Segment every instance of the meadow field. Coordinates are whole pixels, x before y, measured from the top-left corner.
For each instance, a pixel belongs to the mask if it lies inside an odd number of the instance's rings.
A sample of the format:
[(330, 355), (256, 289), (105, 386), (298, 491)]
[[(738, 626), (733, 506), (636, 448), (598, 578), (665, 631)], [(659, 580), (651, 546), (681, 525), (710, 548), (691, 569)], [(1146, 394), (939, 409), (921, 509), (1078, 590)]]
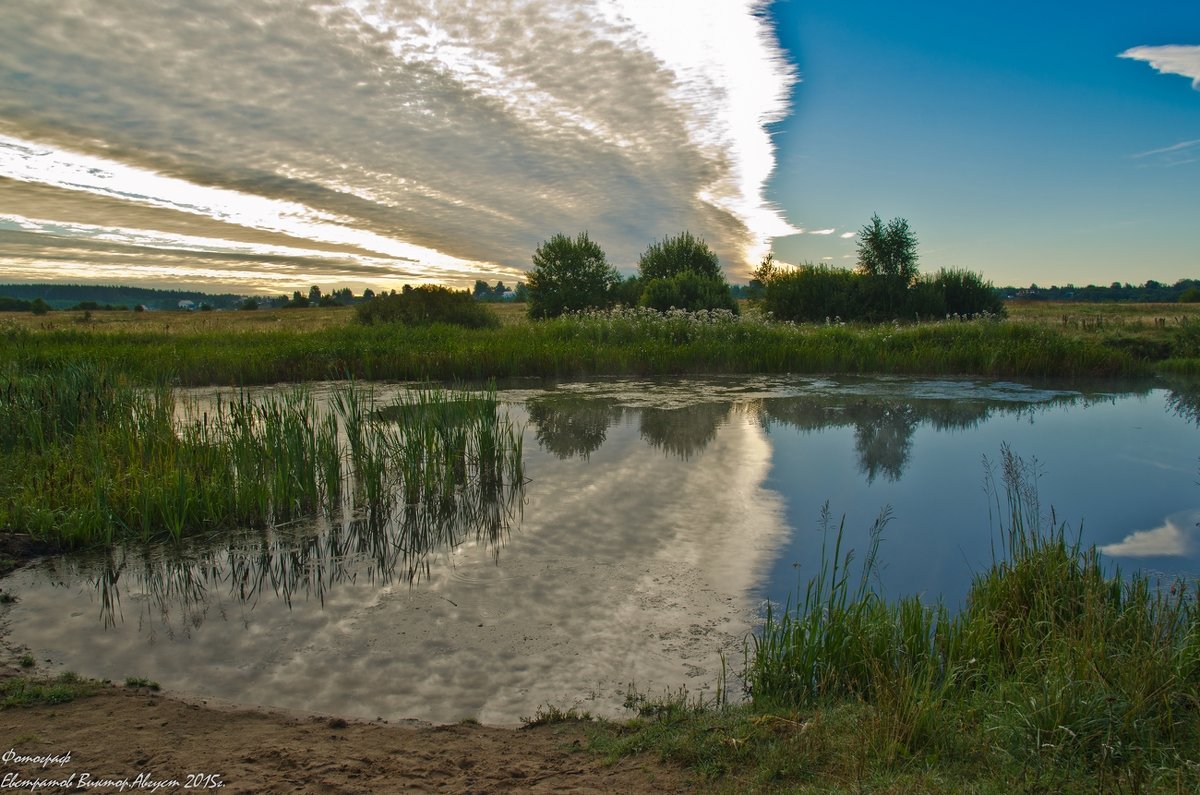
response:
[(145, 381), (161, 380), (180, 385), (244, 385), (338, 379), (480, 381), (494, 378), (717, 373), (867, 373), (1050, 377), (1149, 375), (1157, 371), (1194, 372), (1200, 353), (1200, 312), (1192, 305), (1013, 305), (1009, 320), (951, 318), (936, 322), (878, 325), (773, 323), (751, 309), (738, 318), (721, 312), (693, 314), (624, 309), (532, 322), (525, 318), (519, 305), (497, 305), (502, 324), (495, 329), (467, 329), (445, 326), (410, 327), (358, 324), (351, 308), (174, 313), (64, 312), (41, 317), (21, 315), (0, 319), (0, 361), (22, 370), (38, 370), (77, 361), (97, 362)]
[[(188, 312), (62, 311), (40, 316), (24, 313), (0, 314), (0, 326), (47, 331), (83, 327), (97, 331), (134, 331), (184, 334), (215, 330), (234, 331), (259, 331), (282, 330), (307, 332), (353, 323), (354, 310), (351, 306), (301, 309), (260, 309), (252, 311)], [(1171, 325), (1187, 320), (1200, 320), (1200, 303), (1100, 303), (1032, 301), (1009, 301), (1005, 305), (1010, 321), (1082, 330), (1095, 330), (1104, 328), (1151, 329), (1159, 327), (1158, 320)], [(524, 304), (513, 302), (487, 303), (505, 326), (530, 324)], [(742, 300), (742, 310), (754, 311), (750, 303)]]

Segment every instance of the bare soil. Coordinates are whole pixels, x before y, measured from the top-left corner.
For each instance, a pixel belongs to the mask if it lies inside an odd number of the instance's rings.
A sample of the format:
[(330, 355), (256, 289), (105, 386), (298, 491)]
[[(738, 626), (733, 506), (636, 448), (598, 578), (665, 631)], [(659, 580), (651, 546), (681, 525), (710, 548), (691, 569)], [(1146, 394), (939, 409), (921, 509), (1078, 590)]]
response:
[[(188, 789), (218, 788), (227, 793), (665, 793), (693, 791), (695, 781), (681, 770), (651, 758), (629, 758), (610, 764), (587, 750), (586, 725), (563, 723), (512, 730), (471, 724), (440, 726), (350, 722), (339, 719), (191, 703), (147, 690), (107, 686), (96, 695), (63, 704), (0, 709), (0, 754), (10, 751), (21, 757), (70, 755), (70, 762), (45, 766), (9, 757), (0, 766), (0, 777), (16, 774), (22, 779), (62, 780), (74, 774), (73, 786), (109, 779), (112, 785), (94, 787), (91, 792), (118, 792), (121, 780), (128, 781), (127, 791), (181, 792)], [(38, 792), (68, 792), (71, 787), (46, 787)]]

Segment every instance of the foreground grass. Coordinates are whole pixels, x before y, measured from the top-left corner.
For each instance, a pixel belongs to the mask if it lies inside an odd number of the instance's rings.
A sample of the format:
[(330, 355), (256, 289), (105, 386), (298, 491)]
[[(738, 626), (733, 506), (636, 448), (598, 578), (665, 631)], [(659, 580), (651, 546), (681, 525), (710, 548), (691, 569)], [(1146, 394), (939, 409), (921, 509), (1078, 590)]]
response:
[(633, 703), (640, 715), (630, 723), (602, 725), (594, 732), (594, 748), (613, 757), (650, 750), (699, 772), (720, 791), (869, 792), (1197, 792), (1200, 782), (1200, 590), (1183, 582), (1161, 583), (1105, 571), (1097, 551), (1069, 539), (1064, 526), (1042, 518), (1030, 466), (1005, 449), (1001, 463), (1008, 508), (997, 502), (1003, 550), (988, 571), (977, 576), (961, 612), (907, 598), (888, 602), (871, 589), (874, 548), (868, 549), (858, 579), (849, 576), (850, 553), (841, 552), (841, 531), (831, 532), (823, 569), (794, 604), (772, 614), (748, 651), (745, 679), (750, 701), (737, 707), (689, 703), (684, 699)]
[(100, 690), (101, 683), (81, 678), (72, 672), (64, 672), (56, 677), (48, 678), (29, 675), (21, 675), (0, 679), (0, 708), (25, 707), (58, 704), (93, 695)]
[(825, 373), (968, 374), (994, 376), (1106, 376), (1148, 374), (1157, 358), (1190, 356), (1190, 338), (1177, 346), (1178, 329), (1159, 329), (1166, 342), (1152, 358), (1091, 336), (1070, 333), (1046, 324), (979, 321), (886, 326), (799, 325), (770, 323), (757, 318), (625, 310), (532, 323), (510, 323), (497, 329), (473, 330), (444, 326), (408, 327), (332, 324), (307, 330), (291, 328), (248, 331), (234, 325), (182, 332), (132, 325), (124, 329), (54, 326), (44, 329), (10, 326), (0, 332), (0, 362), (10, 361), (24, 371), (56, 369), (73, 362), (104, 362), (117, 371), (148, 381), (170, 376), (181, 385), (243, 385), (345, 378), (477, 380), (527, 376), (558, 377), (708, 373)]

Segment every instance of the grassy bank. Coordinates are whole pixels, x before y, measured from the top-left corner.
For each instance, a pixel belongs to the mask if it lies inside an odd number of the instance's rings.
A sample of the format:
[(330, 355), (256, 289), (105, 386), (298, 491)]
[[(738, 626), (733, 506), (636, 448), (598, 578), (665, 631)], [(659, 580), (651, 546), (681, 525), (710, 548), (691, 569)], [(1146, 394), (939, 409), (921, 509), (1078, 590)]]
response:
[(871, 588), (875, 548), (867, 549), (857, 575), (850, 574), (852, 554), (840, 549), (841, 532), (829, 522), (825, 567), (791, 606), (771, 614), (748, 653), (746, 675), (749, 703), (739, 707), (633, 701), (640, 716), (627, 725), (607, 726), (596, 732), (595, 747), (613, 756), (648, 749), (695, 768), (727, 791), (1030, 792), (1194, 792), (1200, 790), (1200, 608), (1196, 584), (1154, 582), (1105, 571), (1098, 553), (1073, 541), (1065, 526), (1043, 520), (1029, 466), (1005, 449), (1001, 463), (1007, 505), (996, 499), (1001, 549), (989, 570), (977, 575), (964, 606), (958, 613), (911, 598), (888, 601)]
[(1066, 332), (1045, 324), (979, 321), (892, 326), (791, 325), (717, 315), (700, 317), (630, 310), (534, 323), (511, 323), (496, 329), (472, 330), (443, 326), (419, 327), (361, 326), (346, 322), (307, 329), (241, 328), (241, 313), (229, 313), (231, 326), (213, 325), (197, 331), (158, 330), (142, 325), (91, 328), (88, 324), (58, 325), (45, 329), (10, 326), (0, 334), (0, 361), (12, 362), (23, 371), (51, 370), (73, 362), (104, 362), (117, 371), (140, 379), (159, 380), (167, 377), (182, 385), (243, 385), (353, 377), (359, 379), (480, 379), (529, 376), (635, 375), (739, 372), (969, 374), (1005, 377), (1134, 375), (1151, 372), (1154, 360), (1093, 337)]

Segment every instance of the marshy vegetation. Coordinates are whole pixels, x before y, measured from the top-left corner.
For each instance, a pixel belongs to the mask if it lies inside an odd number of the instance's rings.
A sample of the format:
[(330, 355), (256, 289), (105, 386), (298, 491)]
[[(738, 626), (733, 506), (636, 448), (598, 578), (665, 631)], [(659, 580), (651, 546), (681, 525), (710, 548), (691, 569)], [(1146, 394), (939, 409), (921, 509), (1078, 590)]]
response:
[(359, 516), (379, 528), (400, 510), (421, 517), (424, 525), (485, 509), (490, 495), (523, 481), (520, 433), (498, 411), (494, 394), (426, 387), (401, 391), (392, 403), (378, 405), (372, 392), (351, 382), (336, 389), (332, 410), (321, 410), (303, 387), (253, 398), (243, 391), (204, 410), (192, 405), (178, 406), (175, 394), (168, 385), (142, 386), (107, 368), (84, 360), (59, 368), (25, 373), (10, 365), (0, 380), (0, 470), (8, 487), (0, 498), (0, 527), (69, 545), (172, 539), (218, 530), (275, 527), (315, 516)]

